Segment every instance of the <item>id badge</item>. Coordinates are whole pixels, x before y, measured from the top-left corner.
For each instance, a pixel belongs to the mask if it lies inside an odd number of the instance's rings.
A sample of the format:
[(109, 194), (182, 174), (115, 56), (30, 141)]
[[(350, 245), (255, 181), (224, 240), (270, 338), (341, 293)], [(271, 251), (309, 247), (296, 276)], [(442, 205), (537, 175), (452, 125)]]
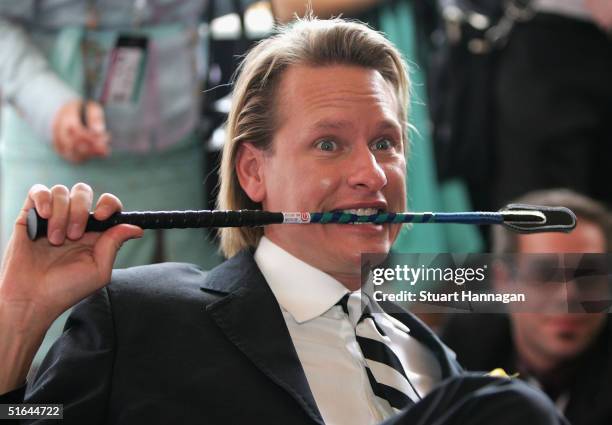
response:
[(101, 101), (106, 104), (138, 103), (142, 89), (148, 56), (148, 40), (145, 36), (135, 35), (120, 35), (111, 53), (110, 62), (108, 66), (102, 94)]

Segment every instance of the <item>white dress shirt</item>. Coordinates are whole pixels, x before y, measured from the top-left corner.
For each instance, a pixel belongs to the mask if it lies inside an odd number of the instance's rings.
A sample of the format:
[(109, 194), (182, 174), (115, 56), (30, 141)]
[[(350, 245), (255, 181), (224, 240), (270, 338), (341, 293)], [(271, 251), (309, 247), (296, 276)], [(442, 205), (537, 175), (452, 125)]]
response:
[[(290, 335), (316, 403), (324, 421), (328, 425), (356, 424), (375, 424), (394, 414), (393, 409), (384, 401), (374, 395), (365, 371), (365, 360), (356, 340), (354, 328), (340, 306), (335, 305), (349, 291), (339, 281), (295, 257), (263, 236), (258, 246), (254, 258), (280, 306)], [(419, 394), (409, 394), (412, 399), (424, 397), (441, 378), (440, 366), (431, 352), (422, 344), (410, 336), (408, 327), (389, 315), (383, 313), (374, 315), (377, 323), (389, 337), (410, 381)]]

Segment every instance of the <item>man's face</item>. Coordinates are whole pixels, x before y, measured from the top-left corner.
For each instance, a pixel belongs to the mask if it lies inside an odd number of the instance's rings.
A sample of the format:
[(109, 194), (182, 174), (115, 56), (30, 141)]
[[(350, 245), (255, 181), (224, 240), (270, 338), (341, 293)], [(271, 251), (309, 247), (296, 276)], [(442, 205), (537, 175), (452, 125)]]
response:
[[(279, 85), (277, 111), (280, 124), (274, 137), (272, 151), (263, 155), (263, 169), (265, 193), (262, 203), (266, 211), (340, 211), (357, 210), (361, 214), (370, 214), (379, 210), (394, 212), (404, 211), (406, 202), (405, 174), (406, 170), (397, 97), (392, 88), (377, 71), (354, 66), (333, 65), (324, 67), (294, 66), (286, 70)], [(360, 275), (360, 254), (364, 252), (388, 252), (400, 229), (398, 225), (364, 225), (277, 225), (265, 227), (267, 237), (297, 257), (343, 281), (349, 276)]]
[[(574, 357), (586, 349), (598, 334), (606, 318), (606, 313), (579, 313), (559, 314), (513, 313), (512, 318), (515, 340), (524, 350), (553, 359), (558, 362)], [(603, 233), (599, 227), (593, 223), (583, 220), (579, 220), (576, 229), (569, 234), (555, 233), (544, 233), (518, 236), (518, 253), (603, 253), (606, 249), (606, 243)], [(552, 285), (553, 290), (559, 292), (554, 294), (544, 294), (552, 304), (559, 297), (576, 297), (576, 282), (569, 282), (565, 285)]]

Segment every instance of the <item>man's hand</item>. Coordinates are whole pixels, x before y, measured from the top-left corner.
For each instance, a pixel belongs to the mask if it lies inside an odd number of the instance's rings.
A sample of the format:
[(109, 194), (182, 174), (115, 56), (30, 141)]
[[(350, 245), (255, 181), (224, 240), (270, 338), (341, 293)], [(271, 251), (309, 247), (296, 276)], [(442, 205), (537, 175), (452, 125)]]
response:
[(590, 12), (595, 22), (603, 29), (608, 32), (612, 31), (612, 1), (608, 0), (585, 0), (585, 4), (587, 8)]
[(57, 153), (69, 162), (79, 163), (97, 157), (105, 157), (110, 153), (109, 143), (110, 137), (106, 130), (103, 107), (99, 104), (94, 102), (87, 102), (85, 113), (87, 125), (86, 127), (82, 121), (81, 115), (82, 103), (79, 99), (69, 102), (62, 106), (56, 115), (53, 125), (53, 146)]
[[(141, 237), (143, 231), (139, 227), (124, 224), (116, 226), (102, 233), (84, 233), (86, 223), (93, 201), (93, 191), (87, 184), (79, 183), (69, 191), (65, 186), (55, 186), (51, 189), (38, 184), (31, 188), (22, 210), (16, 222), (11, 240), (8, 245), (0, 274), (0, 373), (0, 394), (15, 388), (23, 383), (33, 357), (51, 323), (64, 311), (109, 282), (113, 263), (118, 250), (126, 240)], [(28, 240), (26, 223), (27, 211), (33, 206), (43, 218), (48, 219), (48, 237), (34, 241)], [(114, 195), (104, 194), (99, 198), (93, 216), (102, 221), (121, 209), (121, 202)]]

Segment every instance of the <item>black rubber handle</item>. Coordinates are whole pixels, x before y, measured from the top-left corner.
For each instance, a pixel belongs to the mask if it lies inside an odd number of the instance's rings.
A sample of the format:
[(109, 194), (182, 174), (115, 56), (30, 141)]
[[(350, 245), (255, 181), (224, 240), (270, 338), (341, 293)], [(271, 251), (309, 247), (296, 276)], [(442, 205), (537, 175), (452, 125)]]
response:
[[(260, 226), (279, 223), (283, 222), (283, 213), (253, 210), (223, 211), (200, 210), (194, 211), (160, 211), (128, 212), (116, 213), (106, 220), (100, 221), (95, 219), (91, 212), (86, 227), (86, 231), (102, 232), (118, 224), (132, 224), (145, 229), (197, 228), (210, 227), (229, 227)], [(39, 216), (33, 207), (28, 213), (27, 221), (28, 235), (31, 240), (46, 236), (48, 220)]]

